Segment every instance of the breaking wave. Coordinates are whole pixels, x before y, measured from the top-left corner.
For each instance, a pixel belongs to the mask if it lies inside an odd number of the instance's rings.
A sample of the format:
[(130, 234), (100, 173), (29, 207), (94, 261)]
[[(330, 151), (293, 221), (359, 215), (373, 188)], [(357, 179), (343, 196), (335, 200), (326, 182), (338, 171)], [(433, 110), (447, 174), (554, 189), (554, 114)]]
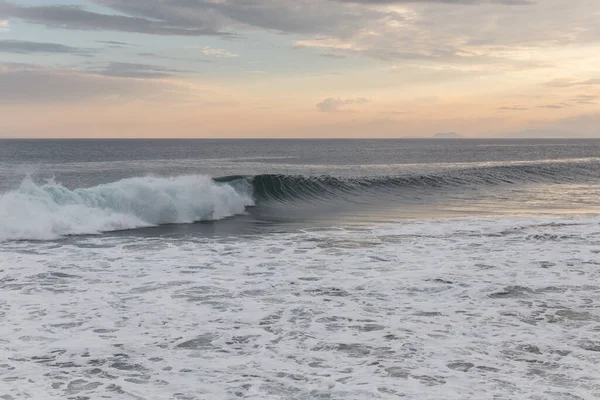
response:
[(362, 207), (383, 199), (389, 204), (423, 198), (424, 194), (442, 193), (447, 190), (527, 183), (571, 183), (597, 180), (600, 176), (600, 162), (596, 160), (575, 160), (567, 161), (511, 164), (450, 169), (428, 174), (409, 174), (394, 176), (344, 178), (326, 175), (316, 176), (269, 174), (250, 176), (239, 175), (216, 178), (200, 175), (193, 175), (168, 178), (148, 177), (131, 178), (89, 188), (69, 189), (53, 180), (41, 185), (26, 177), (18, 189), (0, 195), (0, 241), (13, 240), (46, 240), (68, 235), (90, 234), (160, 225), (216, 220), (244, 213), (247, 206), (257, 206), (260, 212), (267, 214), (276, 210), (272, 205), (282, 206), (286, 214), (300, 213), (299, 207), (287, 209), (287, 204), (319, 206), (325, 203), (339, 207), (341, 202)]
[(171, 223), (188, 223), (207, 220), (216, 220), (243, 213), (246, 206), (253, 205), (251, 190), (244, 190), (239, 184), (237, 190), (229, 185), (216, 183), (210, 177), (197, 175), (168, 178), (144, 177), (126, 179), (89, 188), (82, 188), (71, 190), (60, 184), (52, 181), (41, 185), (36, 184), (31, 178), (26, 178), (17, 190), (0, 195), (0, 240), (46, 240), (68, 235), (93, 234), (110, 231), (138, 228)]

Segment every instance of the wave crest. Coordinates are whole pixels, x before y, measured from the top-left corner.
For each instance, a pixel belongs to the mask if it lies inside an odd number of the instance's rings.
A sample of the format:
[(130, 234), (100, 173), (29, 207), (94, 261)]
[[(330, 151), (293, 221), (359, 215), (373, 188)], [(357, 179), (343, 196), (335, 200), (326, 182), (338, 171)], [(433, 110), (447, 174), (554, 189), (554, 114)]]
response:
[(206, 220), (216, 220), (243, 213), (246, 207), (253, 205), (251, 189), (214, 182), (209, 176), (194, 175), (169, 178), (147, 177), (132, 178), (88, 188), (82, 188), (71, 190), (60, 184), (52, 181), (39, 186), (31, 178), (26, 178), (17, 190), (0, 195), (0, 241), (25, 239), (30, 240), (48, 240), (67, 235), (88, 234), (174, 223), (188, 223)]

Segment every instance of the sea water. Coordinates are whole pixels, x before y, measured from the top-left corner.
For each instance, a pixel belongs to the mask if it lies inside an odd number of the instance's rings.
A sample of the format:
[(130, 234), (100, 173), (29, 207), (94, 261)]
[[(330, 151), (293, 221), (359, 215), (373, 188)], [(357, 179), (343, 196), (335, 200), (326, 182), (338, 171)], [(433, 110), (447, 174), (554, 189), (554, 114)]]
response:
[(600, 157), (600, 141), (551, 140), (418, 140), (374, 141), (58, 140), (54, 141), (0, 141), (0, 399), (372, 399), (590, 399), (600, 396)]

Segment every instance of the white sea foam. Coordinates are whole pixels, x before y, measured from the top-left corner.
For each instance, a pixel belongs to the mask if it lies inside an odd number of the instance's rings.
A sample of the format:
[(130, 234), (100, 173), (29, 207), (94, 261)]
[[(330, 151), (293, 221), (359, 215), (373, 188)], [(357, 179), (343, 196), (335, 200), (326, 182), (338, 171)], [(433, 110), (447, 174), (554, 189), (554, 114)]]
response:
[(19, 239), (43, 240), (56, 238), (64, 235), (85, 234), (95, 234), (101, 232), (136, 228), (169, 223), (188, 223), (203, 220), (216, 220), (244, 212), (245, 207), (253, 204), (250, 192), (237, 191), (229, 185), (214, 183), (210, 177), (197, 175), (168, 178), (146, 177), (132, 178), (93, 187), (70, 190), (62, 185), (52, 181), (42, 185), (35, 184), (30, 178), (26, 178), (17, 190), (0, 195), (0, 241)]
[(466, 220), (409, 223), (357, 230), (339, 229), (244, 237), (178, 240), (159, 238), (115, 237), (78, 238), (60, 246), (55, 243), (6, 242), (0, 245), (0, 394), (7, 398), (56, 399), (75, 398), (106, 399), (303, 399), (589, 399), (599, 397), (600, 331), (600, 227), (596, 218), (529, 220), (515, 219)]

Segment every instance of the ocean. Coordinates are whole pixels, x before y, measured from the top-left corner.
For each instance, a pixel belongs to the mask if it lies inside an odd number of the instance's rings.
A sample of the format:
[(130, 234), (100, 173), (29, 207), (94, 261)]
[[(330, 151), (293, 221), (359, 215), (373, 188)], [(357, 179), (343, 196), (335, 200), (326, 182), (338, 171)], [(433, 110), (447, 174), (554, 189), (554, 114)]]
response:
[(0, 399), (291, 399), (600, 399), (600, 140), (164, 140), (0, 140)]

